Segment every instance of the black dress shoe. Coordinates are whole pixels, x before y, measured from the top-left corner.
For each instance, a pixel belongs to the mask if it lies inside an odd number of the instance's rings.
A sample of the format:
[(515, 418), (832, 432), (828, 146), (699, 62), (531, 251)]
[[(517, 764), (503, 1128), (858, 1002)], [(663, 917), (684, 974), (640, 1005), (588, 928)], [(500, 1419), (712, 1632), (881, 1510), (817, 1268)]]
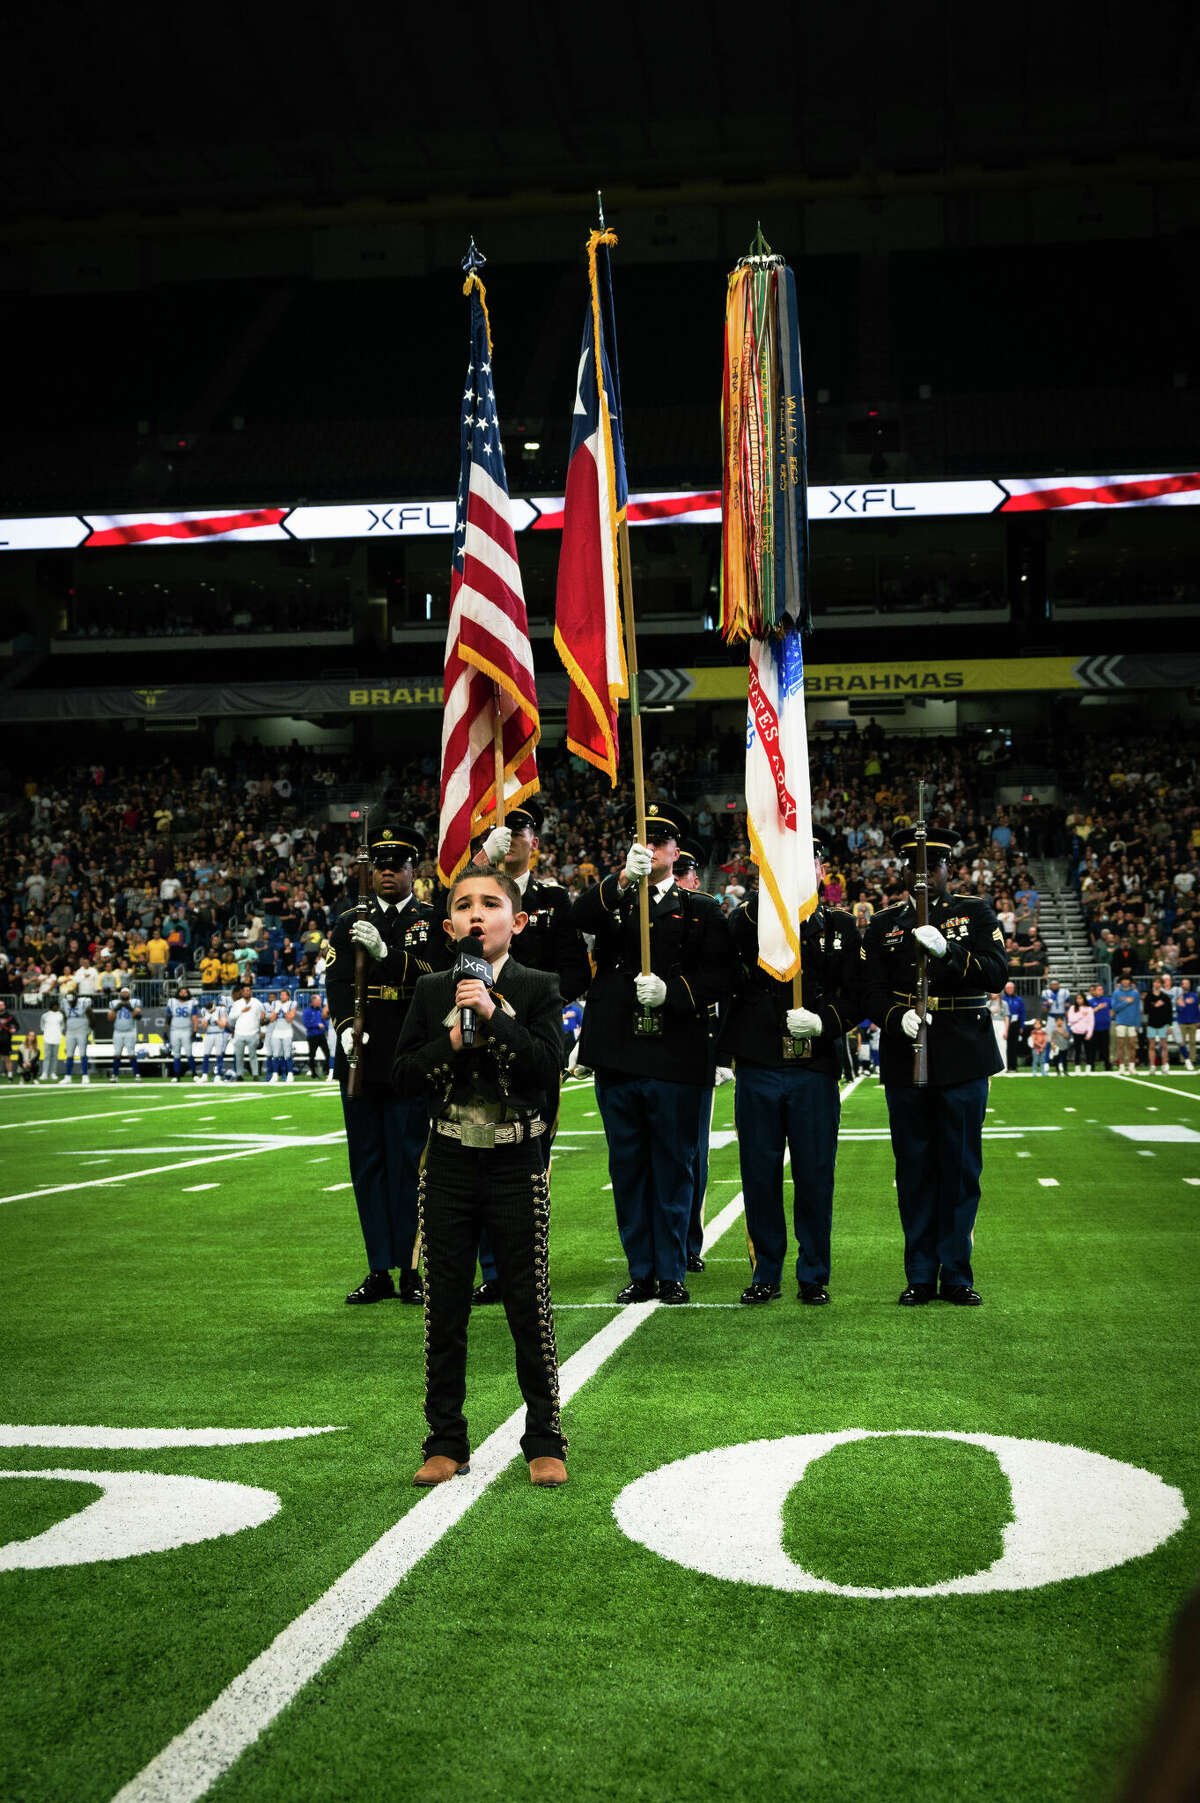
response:
[(800, 1302), (811, 1305), (823, 1305), (830, 1303), (830, 1296), (823, 1283), (801, 1281), (798, 1286), (797, 1297)]
[(502, 1302), (502, 1292), (499, 1280), (486, 1280), (473, 1290), (471, 1298), (471, 1307), (495, 1304)]
[(653, 1278), (633, 1279), (614, 1299), (619, 1303), (643, 1303), (654, 1299), (656, 1295), (656, 1287)]
[(940, 1299), (961, 1306), (975, 1307), (981, 1305), (982, 1299), (978, 1292), (969, 1285), (963, 1285), (942, 1286), (939, 1292)]
[(898, 1299), (899, 1305), (908, 1307), (924, 1305), (933, 1301), (937, 1295), (936, 1286), (931, 1283), (915, 1283), (908, 1286), (902, 1293)]
[(702, 1273), (706, 1268), (705, 1261), (701, 1255), (697, 1254), (688, 1254), (686, 1262), (686, 1268), (689, 1273)]
[(399, 1298), (403, 1303), (421, 1305), (424, 1301), (424, 1294), (421, 1276), (416, 1272), (411, 1270), (402, 1275), (400, 1283)]
[(394, 1284), (389, 1272), (372, 1270), (358, 1287), (344, 1298), (347, 1304), (366, 1304), (395, 1298), (396, 1292)]
[(746, 1305), (765, 1304), (782, 1296), (781, 1285), (755, 1282), (750, 1284), (741, 1294), (739, 1301)]
[(664, 1305), (677, 1305), (689, 1303), (690, 1298), (689, 1293), (682, 1283), (668, 1280), (661, 1280), (658, 1286), (658, 1298)]

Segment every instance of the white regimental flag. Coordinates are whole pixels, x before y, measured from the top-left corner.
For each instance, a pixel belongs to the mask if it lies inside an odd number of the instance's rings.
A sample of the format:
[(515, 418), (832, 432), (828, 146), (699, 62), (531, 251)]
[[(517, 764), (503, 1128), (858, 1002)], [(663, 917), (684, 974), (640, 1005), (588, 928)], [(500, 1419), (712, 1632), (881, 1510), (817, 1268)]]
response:
[(802, 646), (799, 631), (788, 631), (778, 638), (750, 641), (745, 785), (751, 854), (759, 869), (759, 965), (782, 981), (792, 978), (800, 968), (800, 923), (812, 913), (818, 902), (814, 865)]

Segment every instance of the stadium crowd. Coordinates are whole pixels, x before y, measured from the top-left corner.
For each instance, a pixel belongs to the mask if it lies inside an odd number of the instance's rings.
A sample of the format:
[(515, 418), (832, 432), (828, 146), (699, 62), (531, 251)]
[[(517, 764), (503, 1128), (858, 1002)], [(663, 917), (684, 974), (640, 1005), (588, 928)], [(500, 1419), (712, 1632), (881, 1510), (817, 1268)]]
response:
[[(226, 759), (167, 766), (89, 764), (28, 781), (23, 801), (0, 828), (0, 990), (16, 1006), (43, 1006), (68, 978), (92, 995), (189, 975), (202, 989), (228, 989), (237, 981), (301, 992), (322, 988), (323, 947), (353, 879), (357, 827), (329, 819), (331, 794), (362, 777), (357, 759), (292, 746), (281, 752), (238, 742)], [(1194, 990), (1200, 979), (1196, 911), (1200, 856), (1196, 753), (1153, 736), (1068, 738), (1060, 751), (1062, 804), (990, 805), (995, 773), (978, 755), (978, 740), (888, 737), (874, 720), (856, 733), (813, 731), (810, 762), (814, 821), (829, 845), (825, 900), (852, 911), (860, 928), (902, 892), (890, 831), (913, 816), (918, 758), (929, 818), (954, 829), (953, 889), (988, 896), (1004, 931), (1010, 977), (1028, 979), (1026, 1040), (1040, 1015), (1051, 1039), (1058, 1011), (1035, 992), (1053, 976), (1039, 929), (1040, 896), (1030, 863), (1042, 858), (1065, 860), (1088, 922), (1104, 990), (1129, 975), (1140, 990), (1163, 978), (1169, 997), (1185, 976)], [(697, 745), (661, 743), (647, 753), (647, 795), (673, 794), (691, 808), (693, 837), (710, 886), (728, 915), (756, 885), (741, 798), (741, 734), (726, 732)], [(627, 764), (617, 787), (563, 750), (543, 748), (539, 763), (545, 812), (537, 869), (577, 894), (623, 864), (634, 797)], [(437, 763), (429, 753), (372, 772), (389, 817), (411, 822), (428, 842), (414, 887), (427, 901), (436, 886)], [(1063, 1069), (1074, 1047), (1060, 1047)]]

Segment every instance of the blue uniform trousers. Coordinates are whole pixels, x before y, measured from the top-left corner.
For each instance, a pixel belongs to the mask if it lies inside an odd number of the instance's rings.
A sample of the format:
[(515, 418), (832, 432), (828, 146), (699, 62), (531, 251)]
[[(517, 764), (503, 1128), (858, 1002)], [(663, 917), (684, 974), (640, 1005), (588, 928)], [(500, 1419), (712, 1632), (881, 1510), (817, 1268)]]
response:
[(340, 1085), (346, 1129), (350, 1170), (370, 1270), (410, 1269), (417, 1224), (417, 1190), (419, 1166), (429, 1130), (429, 1112), (423, 1099), (402, 1099), (379, 1087), (368, 1085), (364, 1097), (350, 1102), (344, 1084)]
[(988, 1096), (988, 1078), (981, 1077), (958, 1085), (926, 1088), (886, 1087), (886, 1094), (895, 1167), (898, 1204), (905, 1238), (905, 1275), (910, 1284), (934, 1284), (940, 1279), (945, 1286), (972, 1285), (973, 1230), (979, 1203), (982, 1162), (981, 1138)]
[(797, 1282), (825, 1284), (829, 1279), (833, 1197), (840, 1098), (836, 1076), (804, 1068), (756, 1066), (739, 1061), (735, 1068), (735, 1116), (747, 1228), (755, 1253), (754, 1279), (758, 1283), (780, 1283), (787, 1244), (783, 1191), (783, 1166), (785, 1145), (790, 1155)]
[(686, 1245), (694, 1192), (695, 1166), (705, 1091), (700, 1085), (649, 1078), (598, 1074), (594, 1087), (605, 1130), (618, 1227), (632, 1280), (686, 1281)]
[(707, 1186), (709, 1162), (709, 1137), (711, 1126), (715, 1089), (709, 1086), (702, 1093), (700, 1130), (695, 1167), (692, 1205), (687, 1235), (686, 1250), (688, 1258), (698, 1258), (702, 1255), (704, 1228), (704, 1204)]

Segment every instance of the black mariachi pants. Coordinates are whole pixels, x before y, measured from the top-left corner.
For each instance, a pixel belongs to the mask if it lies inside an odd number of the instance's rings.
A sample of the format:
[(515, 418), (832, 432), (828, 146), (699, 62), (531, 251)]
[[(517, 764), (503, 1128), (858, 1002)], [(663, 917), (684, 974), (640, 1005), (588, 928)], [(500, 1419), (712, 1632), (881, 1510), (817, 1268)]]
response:
[(526, 1425), (520, 1444), (527, 1461), (539, 1456), (564, 1457), (567, 1445), (560, 1422), (557, 1357), (548, 1273), (549, 1192), (540, 1139), (489, 1149), (469, 1148), (433, 1132), (419, 1186), (420, 1221), (424, 1247), (426, 1346), (426, 1457), (442, 1454), (464, 1463), (470, 1454), (467, 1424), (464, 1414), (468, 1329), (477, 1250), (481, 1229), (485, 1229), (496, 1260), (507, 1320), (515, 1346), (517, 1378), (526, 1406)]

